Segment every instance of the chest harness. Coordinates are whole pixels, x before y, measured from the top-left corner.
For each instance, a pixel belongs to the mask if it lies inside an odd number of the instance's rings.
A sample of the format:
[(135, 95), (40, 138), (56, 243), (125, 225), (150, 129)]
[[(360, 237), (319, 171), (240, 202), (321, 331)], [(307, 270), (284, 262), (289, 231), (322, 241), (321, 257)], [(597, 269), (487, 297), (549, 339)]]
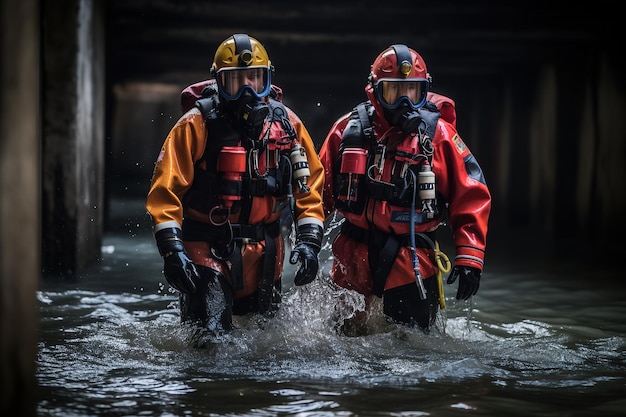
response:
[[(372, 226), (368, 231), (345, 221), (341, 232), (354, 239), (368, 244), (369, 262), (374, 278), (374, 294), (382, 296), (387, 277), (401, 246), (411, 246), (413, 254), (413, 266), (421, 299), (426, 299), (426, 292), (420, 275), (416, 252), (415, 224), (424, 224), (443, 217), (444, 209), (442, 198), (438, 198), (435, 186), (435, 176), (431, 168), (433, 149), (432, 141), (440, 114), (435, 105), (429, 102), (417, 111), (421, 119), (416, 134), (408, 134), (402, 139), (390, 143), (386, 133), (380, 141), (375, 138), (371, 122), (374, 109), (369, 101), (358, 105), (353, 111), (343, 133), (339, 150), (339, 155), (334, 167), (334, 185), (335, 205), (338, 210), (349, 213), (362, 214), (370, 200), (379, 200), (385, 207), (392, 205), (402, 209), (392, 214), (392, 221), (409, 223), (409, 235), (396, 235), (377, 230)], [(420, 246), (436, 250), (431, 233), (418, 233)]]
[[(269, 224), (250, 225), (248, 221), (253, 197), (273, 196), (278, 201), (274, 211), (281, 211), (288, 205), (293, 217), (295, 204), (292, 188), (292, 178), (302, 192), (308, 191), (307, 181), (310, 173), (305, 150), (298, 141), (296, 133), (289, 119), (286, 107), (280, 102), (270, 97), (267, 103), (269, 111), (259, 135), (251, 137), (221, 108), (216, 87), (208, 86), (195, 104), (203, 114), (207, 130), (207, 141), (204, 153), (194, 167), (194, 180), (184, 199), (184, 204), (195, 211), (208, 215), (208, 223), (187, 219), (183, 220), (183, 232), (186, 240), (209, 242), (214, 257), (222, 261), (229, 260), (231, 264), (231, 279), (234, 290), (243, 288), (243, 264), (241, 260), (241, 243), (265, 241), (265, 253), (262, 282), (258, 292), (261, 311), (265, 311), (263, 303), (270, 303), (275, 269), (276, 249), (274, 240), (280, 233), (279, 220)], [(239, 223), (233, 225), (229, 220), (230, 214), (239, 214)]]

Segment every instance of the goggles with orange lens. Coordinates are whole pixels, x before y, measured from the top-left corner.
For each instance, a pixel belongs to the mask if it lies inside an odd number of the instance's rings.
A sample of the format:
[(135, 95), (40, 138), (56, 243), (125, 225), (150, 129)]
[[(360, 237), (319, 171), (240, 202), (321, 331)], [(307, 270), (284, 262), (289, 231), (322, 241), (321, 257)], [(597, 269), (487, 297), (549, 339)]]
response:
[(395, 79), (381, 79), (376, 82), (374, 86), (375, 93), (378, 100), (384, 108), (391, 109), (395, 109), (404, 103), (415, 110), (421, 107), (425, 104), (427, 98), (428, 84), (428, 80), (419, 78), (407, 79)]

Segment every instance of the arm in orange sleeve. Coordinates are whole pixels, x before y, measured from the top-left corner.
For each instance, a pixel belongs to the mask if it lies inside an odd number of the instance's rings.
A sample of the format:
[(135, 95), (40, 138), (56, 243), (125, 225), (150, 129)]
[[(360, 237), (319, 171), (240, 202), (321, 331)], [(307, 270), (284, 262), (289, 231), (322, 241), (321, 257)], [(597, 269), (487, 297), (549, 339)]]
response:
[(307, 192), (301, 192), (297, 186), (294, 186), (293, 192), (295, 199), (295, 208), (296, 222), (298, 226), (311, 223), (316, 224), (323, 228), (324, 216), (322, 202), (322, 193), (324, 185), (324, 170), (318, 156), (317, 151), (308, 131), (298, 116), (290, 109), (288, 109), (289, 118), (295, 130), (300, 145), (304, 147), (309, 165), (310, 175), (307, 181), (307, 186), (311, 189)]
[(438, 127), (436, 137), (442, 135), (434, 142), (435, 148), (434, 169), (439, 177), (437, 182), (439, 190), (449, 204), (449, 221), (453, 232), (456, 249), (455, 265), (473, 267), (482, 271), (484, 262), (488, 224), (491, 208), (491, 196), (482, 171), (476, 159), (462, 140), (455, 129), (448, 123), (440, 121)]
[(183, 215), (182, 199), (193, 182), (195, 162), (201, 158), (206, 145), (206, 132), (204, 120), (199, 110), (194, 108), (181, 117), (171, 130), (164, 142), (155, 165), (146, 202), (146, 208), (152, 220), (154, 232), (167, 227), (181, 227)]

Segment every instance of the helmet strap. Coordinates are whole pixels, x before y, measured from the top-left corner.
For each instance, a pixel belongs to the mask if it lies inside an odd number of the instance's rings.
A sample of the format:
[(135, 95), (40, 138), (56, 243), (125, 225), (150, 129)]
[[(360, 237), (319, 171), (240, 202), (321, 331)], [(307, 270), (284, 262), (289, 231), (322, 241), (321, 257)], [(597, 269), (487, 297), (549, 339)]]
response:
[(396, 61), (399, 68), (403, 62), (406, 61), (410, 63), (412, 66), (412, 59), (411, 54), (409, 49), (406, 45), (402, 44), (396, 44), (391, 46), (394, 50), (396, 55)]
[(242, 52), (247, 51), (250, 53), (252, 52), (252, 47), (250, 39), (247, 34), (234, 34), (233, 37), (235, 45), (235, 54), (239, 56), (239, 65), (244, 66), (248, 66), (250, 62), (244, 62), (242, 59)]

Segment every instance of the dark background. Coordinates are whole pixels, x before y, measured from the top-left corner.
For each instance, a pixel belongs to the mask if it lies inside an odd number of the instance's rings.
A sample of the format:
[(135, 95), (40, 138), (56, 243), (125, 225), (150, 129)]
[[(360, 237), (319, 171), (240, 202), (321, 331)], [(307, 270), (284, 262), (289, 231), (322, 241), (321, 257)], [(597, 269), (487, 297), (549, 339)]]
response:
[[(354, 2), (294, 2), (124, 1), (106, 1), (107, 139), (107, 179), (113, 193), (124, 182), (124, 190), (135, 190), (140, 198), (145, 198), (153, 163), (166, 134), (180, 115), (179, 94), (185, 86), (207, 78), (216, 47), (231, 34), (241, 32), (256, 37), (265, 46), (276, 71), (272, 81), (284, 90), (284, 102), (300, 115), (319, 148), (333, 122), (365, 98), (364, 87), (374, 58), (390, 44), (405, 43), (423, 55), (433, 79), (432, 89), (456, 100), (459, 133), (480, 162), (493, 195), (492, 235), (513, 228), (544, 237), (589, 242), (612, 248), (623, 245), (621, 235), (626, 228), (620, 220), (626, 206), (623, 189), (617, 182), (625, 173), (618, 155), (624, 152), (625, 129), (621, 122), (626, 91), (619, 14), (615, 6), (602, 2), (576, 4), (539, 1)], [(147, 96), (156, 94), (159, 100), (130, 103), (136, 90)]]
[(141, 82), (191, 83), (208, 77), (214, 53), (219, 43), (235, 32), (243, 32), (255, 37), (264, 44), (276, 69), (274, 81), (285, 90), (285, 98), (305, 120), (309, 118), (319, 122), (308, 126), (320, 143), (332, 122), (364, 97), (363, 90), (371, 64), (379, 52), (393, 43), (405, 43), (416, 50), (424, 57), (434, 81), (433, 89), (457, 99), (461, 124), (468, 111), (462, 97), (475, 86), (490, 81), (494, 86), (515, 76), (521, 86), (531, 86), (538, 67), (564, 59), (573, 59), (573, 74), (579, 69), (575, 62), (598, 59), (592, 52), (619, 46), (616, 36), (619, 15), (616, 9), (601, 7), (601, 2), (575, 4), (545, 1), (482, 1), (408, 2), (322, 1), (306, 2), (284, 1), (248, 1), (226, 2), (202, 1), (128, 1), (107, 0), (107, 71), (109, 83)]

